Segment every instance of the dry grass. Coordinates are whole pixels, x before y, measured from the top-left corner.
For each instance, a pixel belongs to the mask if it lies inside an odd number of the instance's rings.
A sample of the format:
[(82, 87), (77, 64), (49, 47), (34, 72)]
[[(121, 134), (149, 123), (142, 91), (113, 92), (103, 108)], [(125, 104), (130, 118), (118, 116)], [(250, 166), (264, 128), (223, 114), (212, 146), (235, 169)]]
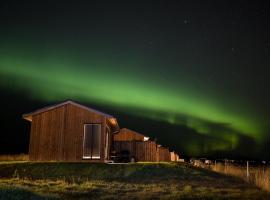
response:
[(251, 178), (252, 180), (251, 181), (257, 186), (265, 190), (270, 192), (270, 168), (265, 169), (263, 168), (259, 168), (261, 169), (256, 169), (252, 175)]
[(262, 191), (237, 178), (216, 173), (207, 169), (195, 168), (187, 164), (164, 163), (141, 163), (122, 165), (115, 165), (80, 163), (61, 163), (51, 162), (47, 163), (19, 162), (4, 162), (0, 164), (0, 199), (96, 199), (193, 199), (221, 200), (230, 199), (255, 199), (257, 200), (270, 199), (270, 194)]
[(246, 168), (243, 166), (236, 166), (227, 164), (226, 167), (224, 164), (218, 163), (216, 165), (212, 165), (212, 169), (217, 172), (218, 172), (231, 175), (242, 178), (246, 178)]
[(246, 166), (239, 166), (231, 164), (227, 164), (225, 168), (225, 165), (223, 164), (219, 163), (215, 165), (214, 165), (210, 168), (213, 168), (211, 169), (217, 172), (234, 176), (239, 177), (244, 180), (250, 183), (255, 185), (260, 188), (266, 191), (270, 192), (270, 168), (268, 167), (250, 167), (249, 170), (249, 176), (247, 176), (247, 170)]
[(0, 155), (0, 161), (28, 161), (29, 159), (29, 158), (28, 154), (9, 154), (11, 155), (5, 154), (7, 155)]
[(172, 183), (173, 182), (161, 183), (150, 183), (146, 184), (142, 183), (129, 183), (118, 181), (103, 181), (91, 180), (80, 183), (72, 182), (72, 183), (61, 180), (33, 180), (13, 178), (14, 179), (0, 179), (0, 200), (2, 195), (5, 199), (121, 199), (189, 199), (223, 200), (228, 199), (254, 199), (258, 200), (269, 199), (269, 194), (268, 196), (254, 188), (236, 188), (232, 187), (216, 188), (213, 183), (212, 187), (200, 186), (194, 186), (192, 181), (188, 181), (184, 184)]

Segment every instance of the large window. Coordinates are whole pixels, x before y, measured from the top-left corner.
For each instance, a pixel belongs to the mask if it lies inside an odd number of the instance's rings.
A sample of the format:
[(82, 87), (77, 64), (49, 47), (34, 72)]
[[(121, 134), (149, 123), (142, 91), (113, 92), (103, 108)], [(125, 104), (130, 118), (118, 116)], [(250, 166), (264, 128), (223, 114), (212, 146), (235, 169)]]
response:
[(83, 159), (100, 159), (100, 152), (101, 134), (101, 124), (85, 124), (84, 127), (84, 134), (83, 153)]
[(109, 129), (107, 126), (106, 130), (105, 139), (105, 159), (109, 159), (109, 147), (110, 149), (109, 144)]

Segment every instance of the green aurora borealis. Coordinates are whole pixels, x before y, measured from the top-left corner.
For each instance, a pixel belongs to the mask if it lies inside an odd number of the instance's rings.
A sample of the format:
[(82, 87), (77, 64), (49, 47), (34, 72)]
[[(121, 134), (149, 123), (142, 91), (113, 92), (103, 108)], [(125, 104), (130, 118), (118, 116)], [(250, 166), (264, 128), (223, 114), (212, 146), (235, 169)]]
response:
[[(140, 131), (148, 133), (152, 136), (165, 140), (171, 137), (167, 144), (175, 147), (183, 145), (186, 154), (192, 155), (217, 151), (232, 151), (241, 149), (241, 155), (250, 154), (245, 152), (247, 148), (255, 154), (265, 148), (270, 141), (269, 130), (270, 109), (268, 104), (270, 100), (268, 70), (270, 62), (269, 30), (264, 27), (269, 27), (267, 6), (235, 3), (233, 6), (226, 2), (182, 3), (173, 2), (169, 3), (143, 4), (120, 2), (112, 4), (92, 3), (64, 4), (47, 2), (43, 3), (32, 2), (26, 3), (6, 3), (1, 7), (0, 60), (0, 90), (25, 95), (29, 101), (37, 101), (49, 104), (69, 99), (111, 110), (118, 111), (128, 116), (157, 122), (161, 127), (141, 123), (133, 126)], [(178, 132), (178, 127), (185, 127)], [(262, 15), (256, 14), (259, 9)], [(162, 130), (166, 128), (166, 133)]]
[[(221, 104), (224, 102), (215, 102), (214, 97), (199, 97), (199, 95), (189, 90), (188, 83), (184, 83), (176, 88), (172, 88), (169, 84), (164, 81), (160, 82), (154, 80), (148, 81), (147, 77), (140, 77), (141, 75), (131, 71), (121, 71), (113, 66), (107, 67), (91, 66), (88, 69), (75, 63), (56, 61), (29, 61), (21, 59), (15, 60), (7, 57), (1, 57), (1, 64), (0, 73), (7, 81), (2, 81), (2, 86), (11, 84), (15, 87), (29, 92), (30, 96), (37, 99), (49, 101), (56, 101), (63, 100), (68, 98), (81, 100), (103, 105), (110, 105), (120, 109), (124, 108), (125, 112), (136, 115), (140, 115), (144, 117), (165, 121), (172, 124), (180, 124), (185, 123), (177, 116), (186, 116), (185, 125), (196, 130), (202, 134), (210, 134), (206, 123), (224, 124), (228, 129), (228, 133), (220, 133), (225, 138), (236, 142), (234, 137), (230, 137), (232, 133), (237, 132), (251, 136), (256, 139), (260, 139), (263, 133), (260, 123), (253, 118), (251, 113), (248, 115), (234, 111), (229, 105)], [(245, 106), (239, 110), (244, 110)], [(135, 111), (139, 108), (140, 112)]]

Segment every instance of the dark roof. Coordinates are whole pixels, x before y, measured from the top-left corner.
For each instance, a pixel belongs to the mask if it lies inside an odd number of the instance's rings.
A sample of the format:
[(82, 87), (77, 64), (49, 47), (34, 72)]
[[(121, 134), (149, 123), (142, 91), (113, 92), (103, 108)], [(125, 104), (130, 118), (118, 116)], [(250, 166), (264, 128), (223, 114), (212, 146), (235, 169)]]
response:
[(133, 133), (141, 136), (151, 138), (148, 136), (133, 130), (126, 128), (121, 128), (120, 132), (122, 130), (126, 130)]
[(70, 100), (69, 100), (56, 104), (48, 106), (45, 107), (34, 111), (29, 113), (23, 114), (23, 118), (29, 121), (31, 121), (31, 116), (37, 114), (51, 110), (67, 104), (71, 104), (81, 108), (95, 113), (103, 116), (108, 118), (112, 118), (116, 119), (113, 116), (102, 112), (88, 107), (83, 105)]

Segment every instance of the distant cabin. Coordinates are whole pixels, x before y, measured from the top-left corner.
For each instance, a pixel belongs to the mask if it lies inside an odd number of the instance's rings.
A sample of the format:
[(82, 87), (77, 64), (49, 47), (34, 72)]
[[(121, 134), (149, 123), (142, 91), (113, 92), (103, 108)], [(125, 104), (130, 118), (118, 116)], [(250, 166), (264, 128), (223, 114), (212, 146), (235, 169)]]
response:
[(180, 162), (179, 156), (176, 152), (172, 151), (171, 153), (170, 151), (170, 155), (171, 159), (170, 158), (171, 161)]
[(179, 157), (175, 152), (170, 152), (168, 148), (158, 144), (149, 137), (135, 131), (125, 128), (120, 129), (116, 118), (110, 115), (69, 100), (64, 102), (39, 109), (30, 113), (24, 114), (23, 118), (31, 122), (31, 126), (29, 148), (29, 160), (34, 161), (58, 161), (81, 162), (109, 162), (118, 157), (124, 152), (135, 161), (159, 162), (160, 161), (178, 161)]
[(118, 133), (114, 134), (114, 150), (119, 153), (121, 151), (127, 151), (129, 152), (131, 157), (133, 157), (135, 161), (152, 162), (167, 161), (175, 161), (175, 158), (176, 157), (172, 157), (173, 160), (171, 160), (171, 154), (170, 155), (169, 149), (158, 144), (149, 137), (135, 131), (126, 128), (122, 128)]
[(71, 101), (65, 101), (65, 102), (43, 108), (27, 114), (23, 114), (23, 118), (31, 122), (31, 126), (29, 150), (29, 160), (34, 161), (77, 161), (100, 162), (105, 162), (110, 159), (111, 146), (113, 138), (113, 134), (119, 131), (119, 127), (116, 119), (112, 116)]

